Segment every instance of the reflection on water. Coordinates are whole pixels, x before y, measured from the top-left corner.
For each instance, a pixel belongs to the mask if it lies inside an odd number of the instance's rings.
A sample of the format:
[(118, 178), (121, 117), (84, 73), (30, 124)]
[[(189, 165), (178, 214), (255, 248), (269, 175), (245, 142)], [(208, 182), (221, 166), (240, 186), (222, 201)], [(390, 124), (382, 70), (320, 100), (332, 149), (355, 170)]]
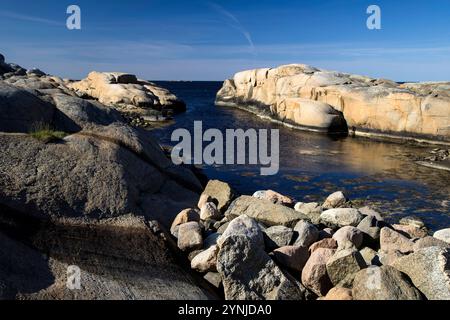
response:
[(355, 204), (370, 205), (389, 215), (393, 220), (406, 215), (417, 215), (435, 229), (450, 226), (450, 172), (418, 166), (409, 159), (411, 155), (424, 152), (425, 148), (369, 140), (362, 138), (349, 138), (333, 139), (328, 136), (286, 128), (264, 120), (242, 110), (214, 106), (215, 93), (220, 89), (221, 83), (213, 82), (161, 82), (186, 102), (188, 106), (188, 112), (176, 117), (175, 121), (151, 131), (165, 144), (171, 144), (170, 135), (174, 129), (182, 127), (192, 131), (194, 121), (203, 120), (203, 129), (214, 128), (224, 130), (230, 128), (254, 129), (275, 128), (280, 129), (280, 171), (276, 176), (264, 177), (259, 175), (260, 168), (256, 166), (224, 166), (202, 167), (209, 178), (219, 179), (229, 182), (241, 193), (250, 194), (259, 189), (273, 189), (293, 197), (299, 201), (323, 201), (327, 195), (337, 190), (345, 190)]

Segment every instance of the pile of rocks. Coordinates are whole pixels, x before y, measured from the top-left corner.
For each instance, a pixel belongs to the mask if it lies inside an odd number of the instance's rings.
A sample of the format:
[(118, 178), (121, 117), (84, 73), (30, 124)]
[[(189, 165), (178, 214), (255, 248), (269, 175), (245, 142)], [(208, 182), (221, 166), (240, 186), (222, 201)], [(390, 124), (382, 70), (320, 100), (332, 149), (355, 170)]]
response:
[(450, 229), (436, 231), (432, 237), (421, 220), (414, 217), (402, 218), (398, 224), (389, 225), (381, 214), (367, 207), (355, 209), (342, 191), (331, 195), (322, 203), (296, 203), (290, 198), (271, 190), (259, 191), (252, 196), (236, 196), (228, 184), (218, 181), (210, 181), (200, 199), (197, 208), (184, 209), (174, 220), (171, 229), (172, 235), (177, 238), (179, 249), (186, 253), (193, 269), (203, 274), (205, 279), (224, 292), (225, 299), (288, 299), (299, 300), (310, 299), (333, 300), (393, 300), (450, 299)]

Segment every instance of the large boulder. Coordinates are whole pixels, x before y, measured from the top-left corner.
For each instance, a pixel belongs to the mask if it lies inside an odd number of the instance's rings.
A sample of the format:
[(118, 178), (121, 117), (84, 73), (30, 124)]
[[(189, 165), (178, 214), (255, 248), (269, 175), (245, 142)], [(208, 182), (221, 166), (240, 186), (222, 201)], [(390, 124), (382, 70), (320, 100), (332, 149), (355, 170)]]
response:
[(439, 240), (446, 242), (450, 244), (450, 228), (446, 228), (448, 229), (444, 229), (436, 231), (433, 235), (433, 237)]
[(420, 249), (413, 253), (398, 259), (393, 263), (393, 267), (407, 275), (415, 286), (430, 300), (450, 300), (450, 249), (437, 247), (430, 247), (426, 248)]
[(368, 268), (360, 271), (356, 275), (353, 284), (352, 296), (356, 300), (422, 300), (422, 295), (411, 283), (409, 279), (403, 274), (391, 266), (384, 266), (380, 267), (372, 266)]
[[(0, 232), (2, 247), (0, 251), (0, 283), (5, 283), (5, 289), (0, 295), (0, 299), (55, 300), (171, 300), (187, 299), (192, 300), (213, 298), (216, 296), (200, 286), (199, 282), (176, 263), (176, 257), (170, 249), (170, 242), (155, 222), (148, 223), (143, 219), (130, 215), (102, 220), (61, 219), (55, 222), (42, 224), (33, 219), (16, 220), (14, 233), (17, 239)], [(77, 266), (81, 273), (80, 289), (72, 290), (67, 287), (70, 266)]]
[[(92, 103), (67, 95), (60, 94), (49, 97), (45, 102), (32, 93), (9, 85), (0, 84), (3, 102), (0, 107), (7, 108), (0, 116), (0, 132), (31, 132), (35, 123), (45, 123), (44, 129), (51, 132), (53, 128), (75, 134), (69, 135), (55, 143), (47, 143), (25, 135), (0, 135), (2, 150), (0, 161), (2, 169), (0, 183), (0, 204), (4, 204), (20, 213), (48, 218), (58, 216), (83, 217), (112, 217), (130, 213), (158, 220), (169, 228), (176, 214), (183, 209), (194, 205), (198, 196), (195, 192), (201, 188), (198, 180), (191, 171), (181, 167), (174, 166), (154, 139), (145, 131), (127, 126), (118, 114), (97, 103)], [(12, 114), (16, 121), (9, 118)]]
[(226, 300), (304, 300), (305, 289), (299, 282), (281, 271), (281, 270), (263, 249), (248, 238), (241, 235), (234, 235), (228, 237), (221, 243), (218, 257), (217, 268), (223, 281)]
[(373, 136), (383, 135), (391, 137), (406, 137), (412, 139), (420, 138), (450, 141), (449, 117), (450, 99), (448, 92), (448, 83), (414, 83), (400, 84), (395, 82), (331, 71), (323, 70), (300, 64), (286, 65), (271, 69), (257, 69), (239, 72), (231, 79), (225, 81), (221, 90), (217, 93), (216, 105), (237, 106), (255, 113), (267, 115), (291, 125), (306, 129), (341, 131), (348, 127), (356, 134)]
[(248, 196), (241, 196), (232, 203), (225, 214), (229, 218), (233, 218), (244, 214), (268, 226), (283, 225), (289, 227), (294, 227), (297, 222), (308, 218), (305, 215), (290, 208), (281, 205), (277, 205), (267, 200), (263, 200)]
[(5, 132), (28, 133), (41, 127), (51, 126), (56, 107), (44, 101), (32, 93), (14, 86), (0, 82), (0, 132)]

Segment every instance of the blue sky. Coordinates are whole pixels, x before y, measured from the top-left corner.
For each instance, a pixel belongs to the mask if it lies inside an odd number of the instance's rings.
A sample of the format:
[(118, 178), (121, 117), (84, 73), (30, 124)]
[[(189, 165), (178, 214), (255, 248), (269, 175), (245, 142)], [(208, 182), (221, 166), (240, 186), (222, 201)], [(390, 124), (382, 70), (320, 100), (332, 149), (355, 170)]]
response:
[[(304, 63), (323, 68), (403, 81), (450, 80), (450, 0), (326, 0), (322, 1), (266, 0), (189, 1), (163, 0), (94, 1), (90, 0), (2, 0), (0, 11), (0, 51), (10, 61), (29, 67), (39, 67), (47, 72), (64, 77), (83, 78), (90, 70), (132, 72), (145, 79), (164, 80), (222, 80), (241, 70), (292, 63)], [(82, 11), (82, 31), (70, 31), (65, 27), (66, 9), (69, 4), (78, 4)], [(367, 30), (366, 25), (366, 8), (372, 4), (380, 5), (382, 12), (382, 30)]]

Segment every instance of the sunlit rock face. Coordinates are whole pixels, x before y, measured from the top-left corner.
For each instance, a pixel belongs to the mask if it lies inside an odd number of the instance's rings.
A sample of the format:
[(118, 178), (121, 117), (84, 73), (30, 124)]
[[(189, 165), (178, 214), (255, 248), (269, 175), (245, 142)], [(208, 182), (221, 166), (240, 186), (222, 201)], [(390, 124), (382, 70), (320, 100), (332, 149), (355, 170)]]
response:
[(346, 129), (343, 121), (351, 131), (363, 134), (370, 133), (415, 138), (450, 141), (450, 82), (405, 83), (400, 84), (393, 81), (324, 70), (301, 64), (293, 64), (271, 69), (258, 69), (239, 72), (232, 79), (226, 80), (217, 95), (217, 105), (233, 105), (268, 115), (281, 121), (301, 127), (323, 131), (340, 131)]

